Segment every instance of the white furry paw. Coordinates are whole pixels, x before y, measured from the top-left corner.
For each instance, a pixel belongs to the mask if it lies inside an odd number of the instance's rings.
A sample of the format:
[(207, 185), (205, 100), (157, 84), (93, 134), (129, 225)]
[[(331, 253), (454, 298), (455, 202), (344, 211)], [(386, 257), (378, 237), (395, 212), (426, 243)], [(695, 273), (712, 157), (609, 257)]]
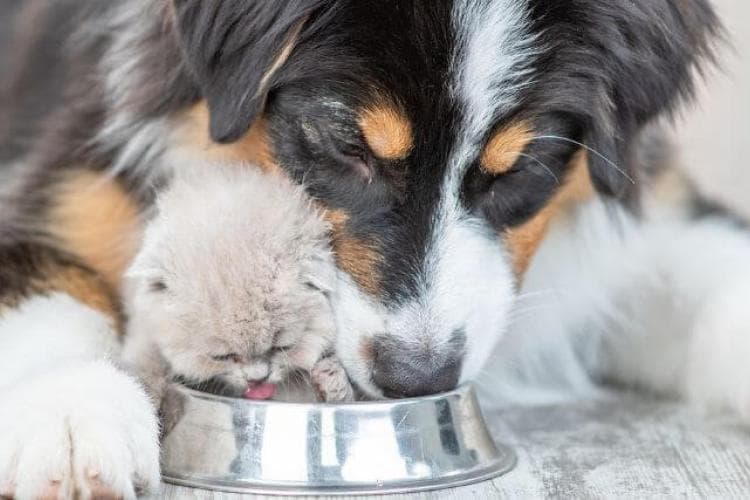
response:
[(132, 379), (106, 361), (80, 363), (51, 372), (46, 372), (0, 392), (0, 494), (21, 500), (43, 498), (106, 498), (135, 499), (138, 494), (155, 492), (160, 478), (159, 462), (158, 427), (155, 412), (141, 387)]
[(312, 384), (319, 398), (326, 402), (342, 402), (354, 400), (354, 393), (353, 388), (343, 367), (334, 357), (327, 357), (318, 361), (312, 369), (310, 375)]

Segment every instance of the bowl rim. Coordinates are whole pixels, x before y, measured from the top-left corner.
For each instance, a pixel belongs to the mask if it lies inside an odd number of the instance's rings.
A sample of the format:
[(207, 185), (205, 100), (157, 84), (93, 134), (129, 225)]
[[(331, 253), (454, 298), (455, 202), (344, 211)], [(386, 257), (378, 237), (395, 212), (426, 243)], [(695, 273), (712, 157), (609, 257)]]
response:
[(176, 383), (180, 391), (187, 394), (192, 398), (242, 405), (263, 407), (272, 406), (285, 406), (289, 408), (318, 408), (322, 409), (353, 408), (382, 407), (400, 405), (410, 405), (442, 400), (452, 396), (465, 397), (476, 397), (475, 385), (471, 382), (465, 382), (450, 391), (424, 396), (420, 396), (397, 399), (386, 399), (355, 401), (339, 403), (315, 402), (300, 402), (273, 400), (254, 400), (218, 395), (193, 389), (182, 384)]
[(451, 489), (491, 481), (514, 470), (518, 463), (518, 456), (510, 446), (502, 443), (495, 443), (498, 455), (495, 459), (480, 467), (438, 478), (415, 480), (404, 480), (386, 481), (382, 483), (362, 481), (336, 485), (316, 485), (297, 482), (292, 482), (284, 484), (272, 481), (232, 481), (200, 476), (191, 476), (184, 474), (164, 471), (162, 477), (165, 482), (173, 485), (239, 494), (297, 497), (350, 497), (392, 495), (410, 495), (433, 491)]

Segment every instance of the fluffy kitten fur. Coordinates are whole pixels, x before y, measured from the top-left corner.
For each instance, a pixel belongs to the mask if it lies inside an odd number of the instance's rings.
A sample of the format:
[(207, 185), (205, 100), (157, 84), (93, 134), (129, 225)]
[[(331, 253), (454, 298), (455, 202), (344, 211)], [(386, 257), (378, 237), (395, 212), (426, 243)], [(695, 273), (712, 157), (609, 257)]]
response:
[(253, 383), (266, 382), (286, 386), (298, 371), (309, 372), (319, 398), (329, 401), (350, 400), (353, 393), (345, 373), (331, 353), (335, 330), (328, 296), (335, 285), (335, 269), (329, 245), (329, 227), (300, 188), (279, 177), (263, 174), (250, 165), (220, 167), (208, 165), (177, 172), (169, 187), (157, 197), (156, 214), (147, 224), (141, 249), (128, 271), (127, 296), (129, 322), (125, 353), (126, 362), (137, 371), (157, 405), (163, 401), (172, 379), (178, 378), (194, 385), (220, 387), (222, 393), (239, 396)]

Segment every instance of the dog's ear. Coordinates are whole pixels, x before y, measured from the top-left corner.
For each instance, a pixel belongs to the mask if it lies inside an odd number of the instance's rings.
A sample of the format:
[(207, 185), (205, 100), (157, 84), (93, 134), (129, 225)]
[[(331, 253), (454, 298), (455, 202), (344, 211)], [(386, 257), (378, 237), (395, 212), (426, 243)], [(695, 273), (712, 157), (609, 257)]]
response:
[(696, 76), (702, 69), (702, 63), (713, 60), (714, 42), (721, 33), (719, 21), (707, 0), (620, 0), (609, 2), (584, 2), (587, 12), (581, 12), (588, 41), (585, 54), (580, 54), (587, 62), (589, 78), (594, 79), (593, 95), (587, 96), (590, 118), (584, 142), (592, 150), (588, 156), (592, 181), (601, 193), (622, 199), (635, 192), (638, 173), (634, 168), (630, 148), (643, 126), (658, 116), (671, 114), (681, 99), (692, 96)]
[(172, 0), (179, 39), (183, 53), (203, 96), (207, 102), (210, 114), (210, 133), (213, 140), (221, 143), (232, 142), (243, 135), (255, 119), (262, 113), (268, 93), (274, 86), (278, 72), (292, 51), (307, 16), (319, 6), (321, 0), (258, 0), (254, 1), (218, 0)]

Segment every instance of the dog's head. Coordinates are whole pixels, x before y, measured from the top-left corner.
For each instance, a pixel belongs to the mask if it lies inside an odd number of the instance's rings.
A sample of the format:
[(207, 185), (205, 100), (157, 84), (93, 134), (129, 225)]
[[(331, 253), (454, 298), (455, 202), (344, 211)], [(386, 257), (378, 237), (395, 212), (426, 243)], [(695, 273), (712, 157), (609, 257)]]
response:
[(327, 209), (335, 230), (333, 238), (342, 277), (338, 300), (339, 354), (359, 388), (373, 396), (421, 395), (445, 390), (477, 374), (504, 330), (518, 285), (549, 222), (564, 203), (590, 190), (626, 202), (636, 198), (638, 174), (631, 167), (631, 145), (637, 132), (655, 116), (669, 112), (692, 88), (692, 72), (709, 52), (718, 23), (706, 0), (637, 0), (606, 2), (595, 0), (372, 0), (302, 0), (286, 2), (173, 0), (183, 52), (209, 109), (211, 137), (219, 143), (262, 140), (275, 164), (305, 187)]

